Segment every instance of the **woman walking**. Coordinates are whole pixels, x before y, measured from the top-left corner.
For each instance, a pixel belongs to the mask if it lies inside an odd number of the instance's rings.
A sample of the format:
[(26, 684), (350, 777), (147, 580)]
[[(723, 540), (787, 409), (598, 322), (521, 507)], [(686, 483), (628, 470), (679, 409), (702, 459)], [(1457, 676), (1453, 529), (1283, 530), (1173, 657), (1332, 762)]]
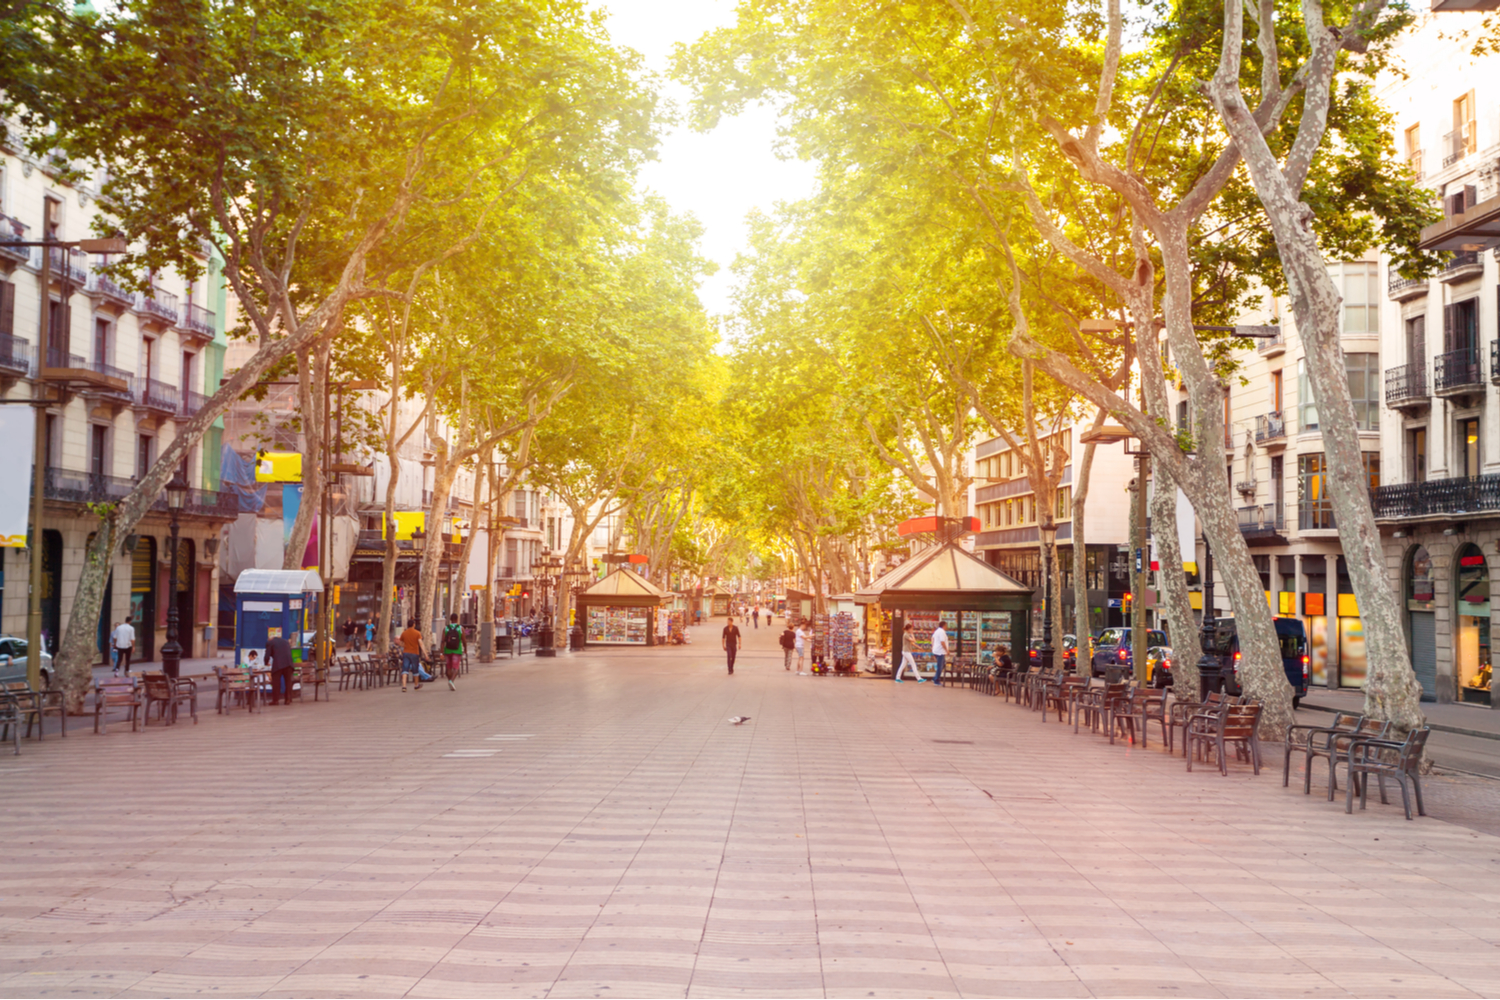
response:
[(901, 662), (895, 673), (895, 683), (902, 683), (902, 674), (908, 667), (919, 684), (925, 682), (918, 672), (912, 649), (915, 640), (915, 629), (913, 623), (907, 621), (903, 630), (903, 650)]

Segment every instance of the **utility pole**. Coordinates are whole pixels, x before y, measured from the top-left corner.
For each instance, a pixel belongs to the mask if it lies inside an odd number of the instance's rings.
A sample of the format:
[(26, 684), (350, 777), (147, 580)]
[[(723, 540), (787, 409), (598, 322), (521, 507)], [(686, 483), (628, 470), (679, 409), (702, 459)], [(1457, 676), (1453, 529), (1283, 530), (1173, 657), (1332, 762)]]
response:
[(1147, 499), (1146, 493), (1149, 458), (1143, 450), (1137, 454), (1137, 467), (1135, 496), (1134, 577), (1132, 581), (1133, 603), (1132, 644), (1132, 660), (1136, 682), (1143, 685), (1147, 678), (1146, 649), (1147, 645), (1145, 586), (1147, 559), (1146, 544)]

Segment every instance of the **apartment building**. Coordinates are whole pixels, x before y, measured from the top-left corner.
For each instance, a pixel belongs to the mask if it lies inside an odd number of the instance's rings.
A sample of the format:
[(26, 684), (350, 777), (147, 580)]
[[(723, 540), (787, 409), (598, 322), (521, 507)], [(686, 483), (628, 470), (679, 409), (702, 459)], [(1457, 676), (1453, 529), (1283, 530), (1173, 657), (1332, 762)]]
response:
[[(42, 617), (46, 645), (54, 650), (67, 621), (89, 538), (98, 521), (87, 505), (120, 500), (218, 386), (223, 371), (225, 290), (219, 260), (209, 246), (202, 250), (203, 275), (191, 281), (170, 273), (153, 274), (146, 291), (129, 291), (99, 270), (106, 260), (58, 248), (49, 249), (50, 281), (43, 287), (43, 249), (5, 244), (46, 239), (69, 241), (92, 237), (99, 210), (95, 181), (66, 182), (56, 161), (36, 159), (14, 145), (0, 148), (0, 394), (6, 401), (31, 399), (40, 388), (52, 401), (38, 416), (46, 423), (45, 449), (40, 461), (46, 508), (40, 546), (43, 569)], [(177, 602), (181, 643), (187, 656), (204, 655), (211, 644), (219, 526), (234, 517), (234, 498), (219, 492), (218, 427), (187, 456), (182, 469), (194, 489), (181, 516), (177, 580), (169, 579), (168, 518), (163, 498), (112, 556), (112, 574), (99, 621), (101, 657), (106, 633), (114, 622), (129, 617), (137, 631), (137, 659), (152, 660), (164, 639), (170, 601)], [(30, 551), (18, 548), (0, 552), (0, 620), (0, 631), (25, 635)], [(48, 323), (48, 357), (37, 357), (39, 324)]]
[[(1019, 458), (1002, 437), (979, 441), (970, 455), (975, 482), (971, 488), (971, 506), (980, 522), (980, 530), (974, 539), (974, 552), (1005, 573), (1035, 589), (1032, 636), (1041, 635), (1042, 570), (1036, 494)], [(1086, 557), (1091, 631), (1124, 624), (1125, 595), (1130, 592), (1126, 551), (1128, 541), (1129, 505), (1120, 501), (1135, 473), (1131, 460), (1119, 446), (1096, 447), (1090, 479), (1090, 500), (1086, 509)], [(1078, 437), (1090, 424), (1078, 422), (1042, 433), (1043, 453), (1064, 455), (1055, 517), (1064, 620), (1070, 630), (1074, 619), (1072, 508), (1074, 461), (1084, 453)]]
[(1492, 250), (1500, 240), (1500, 87), (1495, 84), (1500, 55), (1475, 56), (1461, 29), (1479, 25), (1479, 14), (1446, 14), (1440, 19), (1424, 16), (1400, 42), (1397, 63), (1379, 81), (1379, 97), (1393, 115), (1398, 151), (1443, 207), (1444, 220), (1423, 232), (1423, 248), (1447, 252), (1442, 270), (1428, 279), (1406, 280), (1385, 262), (1382, 340), (1385, 388), (1381, 443), (1383, 481), (1374, 494), (1375, 513), (1382, 530), (1390, 579), (1397, 581), (1404, 604), (1412, 665), (1428, 699), (1488, 703), (1491, 656), (1489, 579), (1500, 567), (1500, 418), (1496, 386), (1500, 383), (1499, 268)]
[[(1285, 302), (1267, 298), (1265, 310), (1250, 310), (1240, 319), (1244, 324), (1279, 328), (1278, 335), (1258, 339), (1256, 349), (1237, 352), (1238, 370), (1225, 387), (1225, 473), (1237, 500), (1240, 531), (1249, 548), (1272, 614), (1300, 618), (1309, 637), (1310, 683), (1328, 687), (1363, 687), (1367, 662), (1362, 626), (1327, 493), (1327, 466), (1320, 422), (1310, 384), (1304, 347)], [(1373, 259), (1341, 262), (1329, 268), (1343, 295), (1342, 339), (1346, 374), (1354, 403), (1364, 459), (1364, 473), (1371, 487), (1380, 486), (1382, 424), (1380, 388), (1383, 291), (1379, 283), (1380, 263)], [(1217, 579), (1213, 588), (1214, 616), (1233, 614), (1226, 587)], [(1172, 386), (1178, 426), (1186, 426), (1190, 418), (1183, 388)], [(1207, 551), (1200, 535), (1196, 563), (1207, 570)]]

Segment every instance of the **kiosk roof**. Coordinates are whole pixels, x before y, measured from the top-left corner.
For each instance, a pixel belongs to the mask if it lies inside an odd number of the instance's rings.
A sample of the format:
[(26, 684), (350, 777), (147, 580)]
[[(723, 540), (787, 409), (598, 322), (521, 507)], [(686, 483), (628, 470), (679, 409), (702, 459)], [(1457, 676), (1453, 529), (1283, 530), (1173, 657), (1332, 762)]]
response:
[(662, 598), (666, 596), (664, 591), (636, 573), (622, 565), (615, 569), (582, 592), (590, 596), (621, 596)]
[(285, 594), (298, 594), (306, 592), (322, 592), (324, 589), (317, 570), (299, 570), (246, 569), (239, 574), (234, 586), (234, 593)]

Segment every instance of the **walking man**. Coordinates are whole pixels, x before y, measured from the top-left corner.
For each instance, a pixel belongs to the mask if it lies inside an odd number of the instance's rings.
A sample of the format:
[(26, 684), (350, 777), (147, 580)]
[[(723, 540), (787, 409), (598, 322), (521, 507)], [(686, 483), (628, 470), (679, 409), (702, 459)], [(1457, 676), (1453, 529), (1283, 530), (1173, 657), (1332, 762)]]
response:
[(409, 619), (407, 629), (401, 633), (399, 640), (403, 649), (402, 668), (402, 692), (406, 690), (407, 676), (412, 675), (415, 679), (414, 690), (420, 690), (423, 681), (433, 679), (422, 668), (421, 658), (423, 653), (423, 642), (421, 633), (416, 627), (416, 619)]
[(736, 656), (741, 643), (741, 633), (731, 617), (722, 634), (722, 645), (727, 654), (728, 675), (733, 675)]
[(948, 638), (940, 620), (932, 633), (932, 652), (936, 661), (936, 670), (933, 682), (936, 686), (942, 686), (941, 679), (948, 650)]
[(462, 627), (458, 624), (459, 616), (455, 613), (449, 615), (449, 623), (444, 630), (443, 641), (443, 652), (446, 658), (446, 676), (450, 690), (455, 690), (454, 680), (460, 671), (463, 656), (465, 649)]
[(118, 676), (123, 666), (124, 676), (129, 676), (131, 660), (135, 638), (135, 633), (130, 621), (126, 619), (118, 623), (112, 633), (111, 643), (114, 649), (115, 661), (113, 673)]
[(760, 610), (758, 606), (755, 606), (751, 615), (751, 620), (755, 629), (758, 630), (759, 624), (759, 614)]
[(797, 660), (797, 674), (802, 675), (807, 672), (803, 669), (808, 633), (800, 624), (796, 628), (794, 634), (794, 643)]
[(270, 704), (274, 706), (283, 698), (286, 705), (290, 707), (292, 696), (292, 679), (293, 659), (290, 641), (282, 634), (269, 639), (266, 648), (266, 664), (270, 671)]
[(784, 664), (787, 671), (791, 671), (792, 660), (796, 644), (796, 636), (789, 624), (778, 639), (784, 651)]
[(341, 626), (341, 630), (345, 640), (347, 651), (354, 651), (354, 640), (355, 624), (352, 618), (346, 618)]
[(922, 683), (926, 680), (919, 675), (912, 648), (916, 644), (914, 623), (906, 622), (903, 631), (903, 649), (901, 662), (896, 669), (895, 678), (896, 683), (902, 683), (902, 676), (904, 671), (910, 668), (911, 675), (915, 677), (918, 683)]

